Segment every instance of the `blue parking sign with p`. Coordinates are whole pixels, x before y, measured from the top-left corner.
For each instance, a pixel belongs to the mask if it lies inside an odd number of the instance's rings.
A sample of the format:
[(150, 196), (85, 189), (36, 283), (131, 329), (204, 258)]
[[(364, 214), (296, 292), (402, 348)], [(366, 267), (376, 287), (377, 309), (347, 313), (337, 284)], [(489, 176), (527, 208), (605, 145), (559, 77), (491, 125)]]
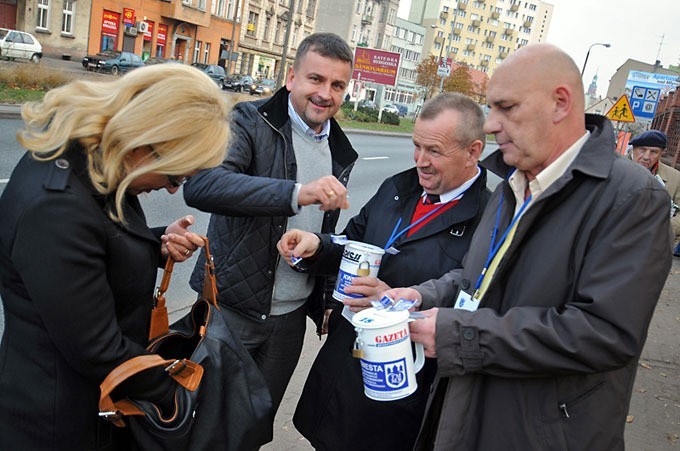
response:
[(655, 110), (660, 96), (661, 90), (657, 88), (651, 88), (643, 86), (633, 86), (631, 94), (631, 108), (633, 113), (636, 118), (653, 119)]

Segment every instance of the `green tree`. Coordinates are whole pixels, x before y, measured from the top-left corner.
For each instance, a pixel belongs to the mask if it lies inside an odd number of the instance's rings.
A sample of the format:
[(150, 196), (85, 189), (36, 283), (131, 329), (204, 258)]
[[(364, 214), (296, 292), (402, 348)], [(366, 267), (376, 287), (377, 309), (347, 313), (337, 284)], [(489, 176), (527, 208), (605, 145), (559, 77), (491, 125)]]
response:
[(451, 75), (444, 80), (443, 90), (447, 92), (458, 92), (473, 97), (475, 96), (475, 88), (468, 67), (462, 63), (452, 71)]
[(434, 92), (434, 88), (438, 85), (440, 77), (437, 74), (438, 65), (436, 56), (430, 55), (428, 59), (424, 59), (416, 68), (417, 76), (416, 83), (424, 87), (425, 89), (425, 94), (424, 99), (426, 100), (430, 98)]

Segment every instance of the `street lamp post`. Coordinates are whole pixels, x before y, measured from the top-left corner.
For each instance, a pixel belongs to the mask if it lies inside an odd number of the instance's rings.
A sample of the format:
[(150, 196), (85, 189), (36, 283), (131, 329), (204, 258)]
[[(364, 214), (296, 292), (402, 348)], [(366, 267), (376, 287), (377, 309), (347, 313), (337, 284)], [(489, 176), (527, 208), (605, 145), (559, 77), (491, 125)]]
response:
[[(446, 57), (448, 61), (449, 54), (451, 51), (452, 40), (454, 32), (455, 27), (455, 23), (457, 12), (457, 8), (452, 9), (453, 18), (451, 24), (451, 31), (449, 35), (448, 44), (448, 48)], [(438, 64), (442, 64), (442, 51), (444, 47), (444, 42), (442, 42), (442, 46), (440, 47), (439, 58)], [(439, 92), (441, 93), (443, 90), (443, 83), (446, 76), (442, 75), (440, 81)], [(434, 23), (431, 28), (438, 28)]]
[(612, 46), (608, 43), (593, 43), (589, 48), (585, 59), (581, 73), (581, 77), (583, 77), (588, 60), (591, 49), (595, 46), (603, 46), (607, 48), (611, 47)]

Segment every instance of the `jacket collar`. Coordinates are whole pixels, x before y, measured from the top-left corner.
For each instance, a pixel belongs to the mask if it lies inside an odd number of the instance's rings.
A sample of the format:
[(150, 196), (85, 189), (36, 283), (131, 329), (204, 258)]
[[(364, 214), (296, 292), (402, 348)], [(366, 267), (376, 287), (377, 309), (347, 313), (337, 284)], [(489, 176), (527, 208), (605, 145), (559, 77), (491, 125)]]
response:
[[(421, 228), (412, 235), (399, 240), (397, 244), (403, 243), (414, 239), (418, 239), (438, 233), (451, 227), (451, 233), (461, 237), (465, 233), (472, 233), (472, 230), (464, 230), (465, 223), (476, 216), (481, 208), (480, 203), (481, 194), (486, 188), (487, 176), (485, 168), (481, 168), (480, 176), (468, 189), (459, 203), (431, 220), (426, 227)], [(409, 224), (417, 203), (421, 198), (422, 188), (418, 183), (417, 168), (412, 168), (394, 176), (394, 182), (398, 195), (403, 199), (408, 199), (402, 206), (402, 224)]]
[[(547, 192), (552, 192), (560, 188), (566, 182), (572, 179), (575, 172), (580, 172), (586, 175), (603, 179), (607, 177), (616, 156), (615, 151), (615, 135), (610, 121), (602, 115), (585, 114), (586, 129), (590, 131), (590, 136), (565, 174), (549, 188)], [(506, 180), (515, 169), (504, 162), (502, 152), (497, 150), (481, 162), (482, 166)]]
[[(73, 169), (73, 174), (101, 207), (104, 213), (108, 218), (108, 209), (114, 208), (115, 200), (114, 195), (104, 195), (98, 192), (92, 183), (87, 168), (87, 157), (84, 149), (78, 142), (73, 142), (65, 152), (62, 157), (68, 160)], [(158, 242), (158, 240), (147, 225), (145, 216), (137, 197), (133, 195), (126, 195), (123, 204), (123, 210), (127, 224), (115, 223), (120, 227), (132, 234), (141, 238)]]
[[(271, 98), (256, 103), (258, 112), (274, 127), (290, 138), (290, 131), (291, 123), (288, 113), (288, 106), (289, 92), (284, 85)], [(333, 160), (344, 168), (350, 165), (358, 158), (358, 154), (354, 150), (349, 140), (335, 119), (331, 117), (330, 124), (329, 145)]]

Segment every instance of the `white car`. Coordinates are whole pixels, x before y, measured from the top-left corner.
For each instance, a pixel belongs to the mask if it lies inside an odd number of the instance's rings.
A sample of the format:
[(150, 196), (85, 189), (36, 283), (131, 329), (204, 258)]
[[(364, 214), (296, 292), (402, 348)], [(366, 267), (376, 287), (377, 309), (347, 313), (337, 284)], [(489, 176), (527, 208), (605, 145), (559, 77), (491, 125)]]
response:
[(397, 107), (397, 106), (390, 104), (383, 106), (383, 111), (386, 112), (392, 113), (398, 115), (399, 115), (399, 110)]
[(32, 34), (21, 31), (0, 28), (0, 57), (4, 59), (12, 59), (17, 58), (29, 60), (34, 63), (38, 63), (43, 56), (42, 47), (38, 40)]

